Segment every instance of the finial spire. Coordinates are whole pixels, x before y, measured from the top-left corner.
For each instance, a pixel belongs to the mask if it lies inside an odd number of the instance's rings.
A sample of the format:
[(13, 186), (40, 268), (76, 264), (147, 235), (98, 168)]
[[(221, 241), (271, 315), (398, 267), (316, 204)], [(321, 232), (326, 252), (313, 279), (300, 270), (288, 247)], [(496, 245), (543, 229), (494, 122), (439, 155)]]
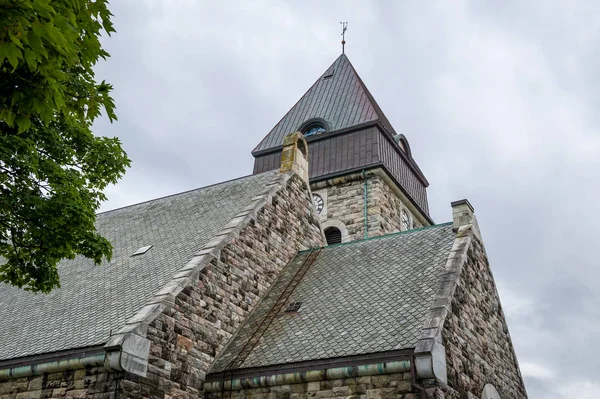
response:
[(345, 33), (347, 29), (348, 22), (347, 21), (343, 21), (339, 23), (342, 25), (342, 34), (341, 32), (342, 38), (342, 54), (345, 54), (345, 42), (346, 44), (345, 37)]

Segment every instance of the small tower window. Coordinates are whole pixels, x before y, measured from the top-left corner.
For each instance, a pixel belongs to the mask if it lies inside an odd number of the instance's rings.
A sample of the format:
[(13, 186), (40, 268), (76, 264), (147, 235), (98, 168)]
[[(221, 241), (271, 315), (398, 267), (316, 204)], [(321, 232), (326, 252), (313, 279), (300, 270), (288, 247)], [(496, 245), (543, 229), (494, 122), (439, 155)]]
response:
[(298, 131), (302, 132), (305, 137), (307, 137), (323, 133), (329, 131), (331, 127), (327, 121), (322, 118), (312, 118), (305, 121), (298, 127)]
[(402, 209), (401, 212), (401, 223), (402, 231), (406, 231), (410, 229), (410, 217), (408, 213), (405, 209)]
[(335, 227), (329, 227), (327, 228), (326, 228), (324, 232), (325, 232), (326, 240), (328, 245), (334, 244), (338, 244), (342, 242), (342, 235), (341, 230)]
[(307, 137), (321, 133), (326, 131), (325, 127), (321, 126), (323, 125), (315, 124), (317, 125), (311, 125), (305, 129), (303, 133), (305, 137)]

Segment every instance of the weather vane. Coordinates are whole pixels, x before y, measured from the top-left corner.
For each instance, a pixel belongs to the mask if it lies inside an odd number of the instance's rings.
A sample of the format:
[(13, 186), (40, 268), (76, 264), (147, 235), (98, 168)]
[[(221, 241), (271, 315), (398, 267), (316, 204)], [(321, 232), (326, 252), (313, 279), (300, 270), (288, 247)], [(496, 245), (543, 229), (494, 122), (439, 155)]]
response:
[(347, 29), (348, 22), (347, 21), (343, 21), (339, 23), (342, 25), (342, 34), (341, 32), (342, 40), (342, 54), (345, 54), (345, 42), (346, 44), (345, 37), (345, 33)]

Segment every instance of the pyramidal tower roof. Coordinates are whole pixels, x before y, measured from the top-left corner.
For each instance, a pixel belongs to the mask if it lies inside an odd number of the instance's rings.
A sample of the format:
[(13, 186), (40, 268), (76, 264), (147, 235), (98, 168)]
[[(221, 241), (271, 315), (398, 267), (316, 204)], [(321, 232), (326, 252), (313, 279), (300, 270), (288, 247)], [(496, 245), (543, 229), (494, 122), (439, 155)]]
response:
[(253, 151), (254, 154), (276, 148), (281, 145), (286, 134), (300, 130), (303, 124), (308, 121), (317, 119), (325, 123), (328, 131), (335, 131), (348, 128), (370, 122), (379, 121), (386, 131), (390, 134), (395, 134), (393, 128), (368, 90), (345, 54), (341, 54), (334, 62), (256, 147)]

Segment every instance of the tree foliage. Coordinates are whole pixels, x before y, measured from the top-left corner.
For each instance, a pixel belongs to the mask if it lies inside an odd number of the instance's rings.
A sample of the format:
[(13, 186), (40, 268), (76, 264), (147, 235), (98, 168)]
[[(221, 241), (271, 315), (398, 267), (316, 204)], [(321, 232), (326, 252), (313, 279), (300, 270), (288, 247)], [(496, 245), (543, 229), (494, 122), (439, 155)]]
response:
[(0, 280), (33, 291), (47, 292), (60, 285), (57, 265), (60, 260), (82, 255), (100, 264), (103, 258), (110, 260), (113, 247), (95, 229), (95, 214), (105, 197), (102, 191), (108, 184), (115, 183), (124, 173), (130, 162), (118, 139), (93, 136), (91, 129), (94, 119), (104, 112), (111, 122), (116, 119), (113, 100), (110, 96), (111, 84), (96, 82), (93, 67), (99, 59), (108, 57), (99, 40), (103, 31), (109, 34), (113, 31), (106, 0), (0, 0)]

